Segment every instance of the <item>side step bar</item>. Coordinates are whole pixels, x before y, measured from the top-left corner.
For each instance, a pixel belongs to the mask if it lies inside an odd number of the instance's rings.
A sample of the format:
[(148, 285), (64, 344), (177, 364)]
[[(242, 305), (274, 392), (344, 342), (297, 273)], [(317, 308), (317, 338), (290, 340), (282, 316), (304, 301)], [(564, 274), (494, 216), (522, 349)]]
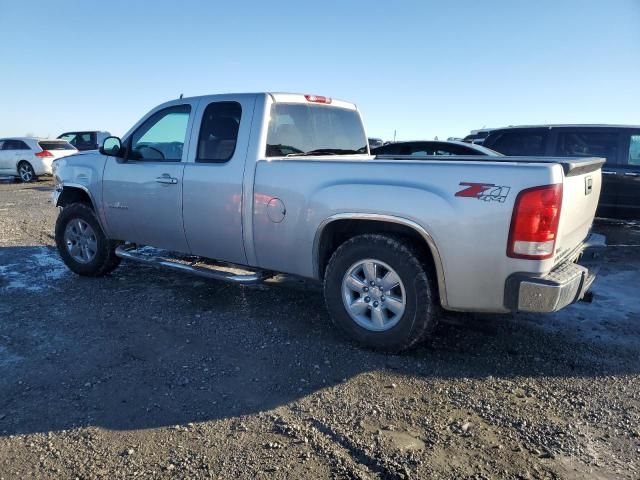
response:
[[(225, 265), (212, 265), (194, 261), (189, 263), (185, 260), (157, 254), (141, 252), (136, 246), (130, 245), (123, 245), (116, 248), (115, 254), (121, 258), (151, 265), (165, 267), (180, 271), (194, 274), (202, 277), (239, 284), (249, 284), (258, 283), (273, 275), (268, 272), (259, 271), (257, 272), (250, 272), (243, 269)], [(147, 249), (157, 252), (166, 252), (161, 250)], [(245, 272), (247, 273), (236, 273), (237, 271)]]

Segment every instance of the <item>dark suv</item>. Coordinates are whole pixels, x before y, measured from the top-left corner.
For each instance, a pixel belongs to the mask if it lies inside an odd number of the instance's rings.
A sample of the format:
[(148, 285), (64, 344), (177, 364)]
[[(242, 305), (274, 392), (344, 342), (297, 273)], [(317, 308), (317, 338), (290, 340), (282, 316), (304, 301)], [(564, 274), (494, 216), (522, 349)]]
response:
[(482, 145), (506, 155), (533, 155), (575, 157), (595, 156), (607, 158), (606, 164), (602, 167), (603, 183), (597, 216), (627, 219), (640, 219), (640, 126), (586, 125), (550, 125), (548, 126), (520, 126), (492, 130)]
[(105, 139), (111, 135), (108, 131), (74, 131), (72, 132), (66, 132), (58, 136), (57, 138), (67, 141), (80, 151), (96, 150), (101, 146)]

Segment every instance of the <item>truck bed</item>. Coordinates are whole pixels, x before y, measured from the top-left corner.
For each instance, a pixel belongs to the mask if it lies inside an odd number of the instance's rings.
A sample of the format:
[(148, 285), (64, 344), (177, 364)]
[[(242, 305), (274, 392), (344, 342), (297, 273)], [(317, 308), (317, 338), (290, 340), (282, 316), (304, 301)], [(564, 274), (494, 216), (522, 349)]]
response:
[[(535, 157), (413, 156), (381, 156), (370, 159), (324, 156), (320, 157), (293, 157), (257, 161), (254, 186), (253, 237), (258, 266), (268, 269), (281, 269), (304, 276), (318, 278), (319, 273), (308, 259), (315, 257), (311, 249), (317, 230), (323, 222), (337, 217), (402, 219), (418, 225), (432, 238), (441, 261), (439, 278), (441, 302), (447, 309), (470, 311), (509, 311), (504, 305), (504, 286), (506, 278), (514, 272), (527, 272), (544, 276), (579, 247), (589, 233), (600, 191), (600, 167), (604, 160), (597, 158), (576, 159)], [(525, 189), (549, 184), (563, 184), (565, 190), (554, 258), (542, 260), (508, 258), (506, 252), (513, 208), (519, 192)], [(495, 198), (474, 198), (459, 194), (469, 184), (493, 185), (499, 193)], [(275, 223), (268, 218), (266, 202), (274, 197), (279, 199), (286, 210), (286, 221)], [(592, 176), (593, 195), (585, 195), (585, 179)]]

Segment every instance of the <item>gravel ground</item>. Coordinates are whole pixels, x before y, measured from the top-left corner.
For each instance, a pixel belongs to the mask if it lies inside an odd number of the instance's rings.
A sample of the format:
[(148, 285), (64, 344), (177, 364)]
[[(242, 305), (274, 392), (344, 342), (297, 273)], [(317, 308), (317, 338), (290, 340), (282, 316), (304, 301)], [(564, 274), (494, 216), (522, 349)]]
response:
[(49, 203), (50, 181), (32, 185), (0, 184), (0, 478), (436, 478), (640, 478), (640, 303), (637, 292), (640, 276), (640, 225), (598, 221), (597, 227), (617, 246), (609, 248), (597, 283), (594, 304), (577, 304), (553, 316), (447, 315), (431, 341), (402, 356), (385, 355), (357, 348), (330, 329), (319, 286), (285, 279), (254, 287), (229, 285), (126, 262), (111, 275), (100, 279), (81, 278), (68, 272), (51, 246), (56, 211)]

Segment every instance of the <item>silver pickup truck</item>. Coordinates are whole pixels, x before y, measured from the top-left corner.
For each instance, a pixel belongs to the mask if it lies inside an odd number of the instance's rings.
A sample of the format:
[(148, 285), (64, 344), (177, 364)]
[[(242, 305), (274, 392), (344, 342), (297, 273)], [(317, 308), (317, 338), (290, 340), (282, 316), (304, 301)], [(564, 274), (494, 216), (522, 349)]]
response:
[(440, 309), (475, 312), (553, 312), (584, 297), (594, 278), (592, 272), (577, 263), (586, 245), (600, 194), (602, 158), (452, 157), (371, 156), (360, 115), (355, 105), (323, 96), (275, 93), (202, 96), (171, 101), (154, 108), (121, 138), (109, 137), (98, 151), (56, 160), (54, 204), (61, 207), (54, 236), (61, 256), (70, 269), (80, 275), (101, 276), (114, 270), (122, 258), (151, 263), (231, 282), (256, 282), (280, 272), (323, 281), (327, 308), (334, 323), (364, 345), (391, 350), (406, 349), (430, 334)]

